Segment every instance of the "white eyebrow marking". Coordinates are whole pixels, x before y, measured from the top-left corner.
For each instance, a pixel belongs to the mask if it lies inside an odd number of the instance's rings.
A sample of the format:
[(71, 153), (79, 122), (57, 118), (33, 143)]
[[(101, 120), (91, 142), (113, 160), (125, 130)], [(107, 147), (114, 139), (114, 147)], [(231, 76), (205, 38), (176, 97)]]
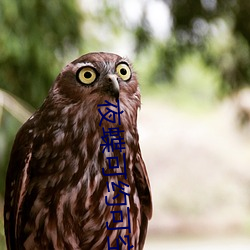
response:
[(94, 65), (92, 63), (88, 62), (80, 62), (76, 64), (70, 63), (63, 68), (62, 72), (68, 71), (70, 68), (75, 74), (79, 68), (89, 66), (94, 68)]
[(89, 62), (79, 62), (81, 63), (77, 63), (77, 64), (73, 66), (73, 71), (77, 71), (79, 68), (88, 66), (93, 67), (95, 66), (91, 63)]

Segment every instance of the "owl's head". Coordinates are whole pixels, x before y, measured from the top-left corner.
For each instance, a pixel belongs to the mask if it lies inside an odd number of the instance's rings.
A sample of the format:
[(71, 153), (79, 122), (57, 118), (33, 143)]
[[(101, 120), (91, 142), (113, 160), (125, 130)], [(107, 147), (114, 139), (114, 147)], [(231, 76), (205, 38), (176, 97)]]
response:
[(102, 103), (106, 100), (113, 102), (119, 98), (121, 104), (126, 106), (126, 103), (136, 107), (137, 109), (140, 105), (140, 94), (137, 79), (130, 62), (126, 59), (118, 55), (110, 53), (99, 52), (97, 53), (91, 53), (83, 55), (66, 66), (59, 75), (51, 91), (51, 94), (59, 96), (64, 100), (75, 103), (85, 103), (88, 105), (93, 105), (97, 102)]

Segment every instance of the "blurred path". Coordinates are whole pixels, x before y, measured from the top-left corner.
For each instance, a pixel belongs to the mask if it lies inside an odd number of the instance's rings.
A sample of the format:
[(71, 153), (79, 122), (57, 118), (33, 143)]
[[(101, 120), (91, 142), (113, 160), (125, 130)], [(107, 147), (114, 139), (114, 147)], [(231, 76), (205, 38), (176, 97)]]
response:
[(170, 106), (152, 101), (144, 100), (139, 116), (139, 131), (142, 154), (146, 163), (151, 183), (154, 206), (154, 212), (153, 217), (149, 224), (149, 235), (171, 235), (188, 233), (195, 236), (204, 235), (233, 234), (240, 235), (245, 229), (250, 235), (250, 193), (249, 189), (250, 177), (250, 137), (239, 132), (235, 123), (234, 109), (230, 103), (221, 104), (217, 108), (206, 113), (193, 114), (181, 111)]
[(188, 241), (172, 242), (174, 241), (166, 242), (149, 242), (145, 245), (144, 250), (249, 250), (250, 248), (250, 239), (249, 241), (245, 240), (233, 241), (228, 240), (224, 242), (222, 241), (212, 241), (212, 242), (208, 240), (209, 241)]

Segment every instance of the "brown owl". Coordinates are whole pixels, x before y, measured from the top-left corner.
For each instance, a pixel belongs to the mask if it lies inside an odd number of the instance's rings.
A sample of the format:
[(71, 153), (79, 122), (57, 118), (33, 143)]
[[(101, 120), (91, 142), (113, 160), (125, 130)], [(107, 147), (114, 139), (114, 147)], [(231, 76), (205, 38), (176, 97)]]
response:
[(115, 54), (101, 52), (86, 54), (67, 65), (58, 76), (43, 104), (21, 128), (17, 134), (13, 147), (7, 172), (4, 213), (6, 241), (8, 249), (64, 249), (87, 249), (143, 249), (147, 228), (148, 221), (152, 215), (152, 205), (149, 181), (145, 165), (141, 155), (137, 125), (137, 112), (141, 105), (138, 83), (129, 61)]

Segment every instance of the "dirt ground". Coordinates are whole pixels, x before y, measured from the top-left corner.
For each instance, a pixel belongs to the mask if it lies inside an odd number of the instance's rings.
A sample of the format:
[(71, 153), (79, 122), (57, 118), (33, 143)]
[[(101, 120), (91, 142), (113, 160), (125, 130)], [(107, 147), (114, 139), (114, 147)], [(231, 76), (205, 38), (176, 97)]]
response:
[(146, 244), (144, 248), (144, 250), (194, 250), (248, 250), (250, 246), (250, 240), (246, 239), (236, 239), (230, 240), (232, 239), (223, 239), (217, 240), (205, 239), (203, 240), (170, 240), (150, 241), (146, 242)]
[[(151, 184), (154, 207), (153, 217), (149, 224), (149, 237), (160, 236), (190, 235), (195, 237), (206, 236), (221, 236), (229, 240), (233, 234), (244, 238), (250, 236), (250, 193), (249, 189), (250, 179), (250, 135), (239, 130), (236, 122), (235, 109), (231, 102), (226, 101), (207, 113), (194, 113), (183, 111), (165, 104), (144, 100), (139, 116), (139, 130), (142, 153), (147, 166)], [(162, 243), (170, 247), (161, 249), (184, 249), (178, 243), (175, 248), (170, 246), (177, 243), (158, 242), (159, 248), (150, 247), (153, 241), (145, 249), (159, 249)], [(201, 248), (198, 241), (197, 247), (193, 246), (189, 248), (185, 245), (185, 249), (212, 249), (213, 245)], [(229, 249), (250, 249), (250, 242), (246, 243), (248, 247), (244, 248), (245, 244), (238, 248), (233, 248), (236, 240)]]

